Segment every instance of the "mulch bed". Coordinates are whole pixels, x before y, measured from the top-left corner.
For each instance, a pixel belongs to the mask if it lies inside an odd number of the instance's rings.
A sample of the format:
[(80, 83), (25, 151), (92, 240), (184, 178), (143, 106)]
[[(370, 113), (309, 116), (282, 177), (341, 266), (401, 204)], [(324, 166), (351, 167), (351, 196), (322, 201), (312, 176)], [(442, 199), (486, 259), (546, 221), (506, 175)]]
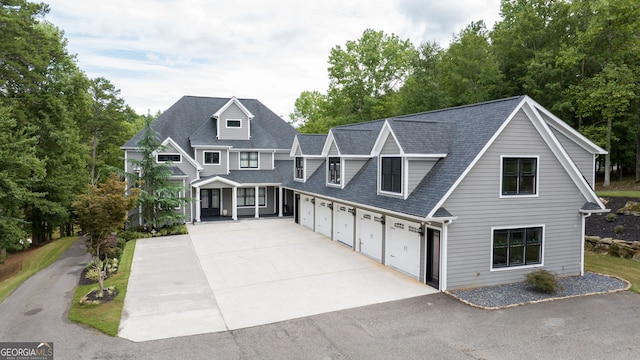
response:
[[(602, 238), (610, 238), (631, 241), (640, 241), (640, 217), (631, 215), (617, 214), (616, 220), (611, 222), (606, 220), (606, 213), (604, 214), (594, 214), (587, 218), (585, 225), (585, 234), (589, 236), (598, 236)], [(639, 199), (625, 198), (617, 198), (613, 197), (604, 199), (608, 201), (605, 208), (611, 209), (611, 213), (616, 213), (617, 210), (625, 206), (628, 201), (640, 201)], [(621, 225), (625, 228), (620, 234), (615, 234), (614, 228)]]
[(99, 291), (100, 290), (96, 290), (91, 292), (85, 296), (87, 301), (99, 301), (103, 303), (109, 302), (110, 301), (116, 298), (119, 292), (117, 288), (112, 292), (110, 293), (105, 290), (103, 295), (102, 297), (98, 297), (97, 295)]

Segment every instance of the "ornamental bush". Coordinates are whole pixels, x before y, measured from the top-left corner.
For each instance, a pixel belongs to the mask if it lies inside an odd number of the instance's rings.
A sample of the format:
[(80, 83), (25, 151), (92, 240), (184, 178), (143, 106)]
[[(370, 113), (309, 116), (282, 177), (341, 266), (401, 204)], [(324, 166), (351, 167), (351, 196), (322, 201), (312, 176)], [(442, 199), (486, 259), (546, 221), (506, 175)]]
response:
[(561, 287), (557, 280), (556, 276), (547, 270), (539, 269), (531, 272), (525, 276), (525, 283), (533, 286), (536, 290), (547, 293), (554, 293), (561, 288)]

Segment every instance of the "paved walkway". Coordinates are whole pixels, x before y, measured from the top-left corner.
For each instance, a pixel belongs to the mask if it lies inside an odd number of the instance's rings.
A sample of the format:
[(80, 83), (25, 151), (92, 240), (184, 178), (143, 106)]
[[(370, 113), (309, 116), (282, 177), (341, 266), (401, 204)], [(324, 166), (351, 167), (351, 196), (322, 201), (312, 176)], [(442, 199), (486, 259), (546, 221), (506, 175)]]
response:
[(244, 328), (345, 309), (436, 293), (436, 290), (372, 260), (286, 219), (270, 219), (204, 224), (189, 227), (190, 235), (139, 240), (136, 248), (119, 336), (135, 341), (142, 341)]

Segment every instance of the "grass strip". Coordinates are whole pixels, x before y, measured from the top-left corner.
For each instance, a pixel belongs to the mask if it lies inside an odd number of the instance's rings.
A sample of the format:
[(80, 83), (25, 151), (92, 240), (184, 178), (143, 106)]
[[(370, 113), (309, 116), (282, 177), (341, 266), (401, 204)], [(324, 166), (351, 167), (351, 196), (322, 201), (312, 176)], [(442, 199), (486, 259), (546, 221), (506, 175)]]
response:
[(6, 298), (20, 285), (29, 278), (43, 269), (47, 267), (57, 260), (78, 238), (74, 236), (62, 238), (51, 242), (33, 251), (31, 255), (24, 260), (21, 271), (12, 277), (0, 282), (0, 303)]
[(93, 289), (98, 287), (98, 284), (81, 285), (76, 288), (74, 297), (69, 314), (69, 320), (90, 326), (110, 336), (117, 336), (127, 289), (133, 256), (135, 249), (136, 240), (132, 240), (127, 242), (123, 251), (117, 273), (109, 277), (104, 283), (105, 288), (114, 285), (119, 292), (115, 299), (106, 303), (98, 305), (83, 305), (79, 304), (79, 300)]
[(630, 282), (631, 286), (630, 291), (640, 294), (640, 262), (631, 259), (627, 259), (611, 256), (604, 254), (599, 254), (589, 251), (585, 251), (585, 270), (598, 273), (617, 276)]
[(640, 198), (640, 191), (628, 190), (614, 190), (612, 191), (596, 191), (596, 194), (600, 197), (621, 197), (636, 198)]

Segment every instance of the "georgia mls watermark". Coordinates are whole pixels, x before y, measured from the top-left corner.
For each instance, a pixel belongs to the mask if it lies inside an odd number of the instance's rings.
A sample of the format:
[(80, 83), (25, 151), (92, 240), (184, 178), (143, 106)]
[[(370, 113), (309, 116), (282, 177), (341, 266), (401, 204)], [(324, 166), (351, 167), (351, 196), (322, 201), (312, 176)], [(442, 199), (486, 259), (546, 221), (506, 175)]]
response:
[(0, 342), (0, 360), (54, 360), (54, 353), (53, 342)]

